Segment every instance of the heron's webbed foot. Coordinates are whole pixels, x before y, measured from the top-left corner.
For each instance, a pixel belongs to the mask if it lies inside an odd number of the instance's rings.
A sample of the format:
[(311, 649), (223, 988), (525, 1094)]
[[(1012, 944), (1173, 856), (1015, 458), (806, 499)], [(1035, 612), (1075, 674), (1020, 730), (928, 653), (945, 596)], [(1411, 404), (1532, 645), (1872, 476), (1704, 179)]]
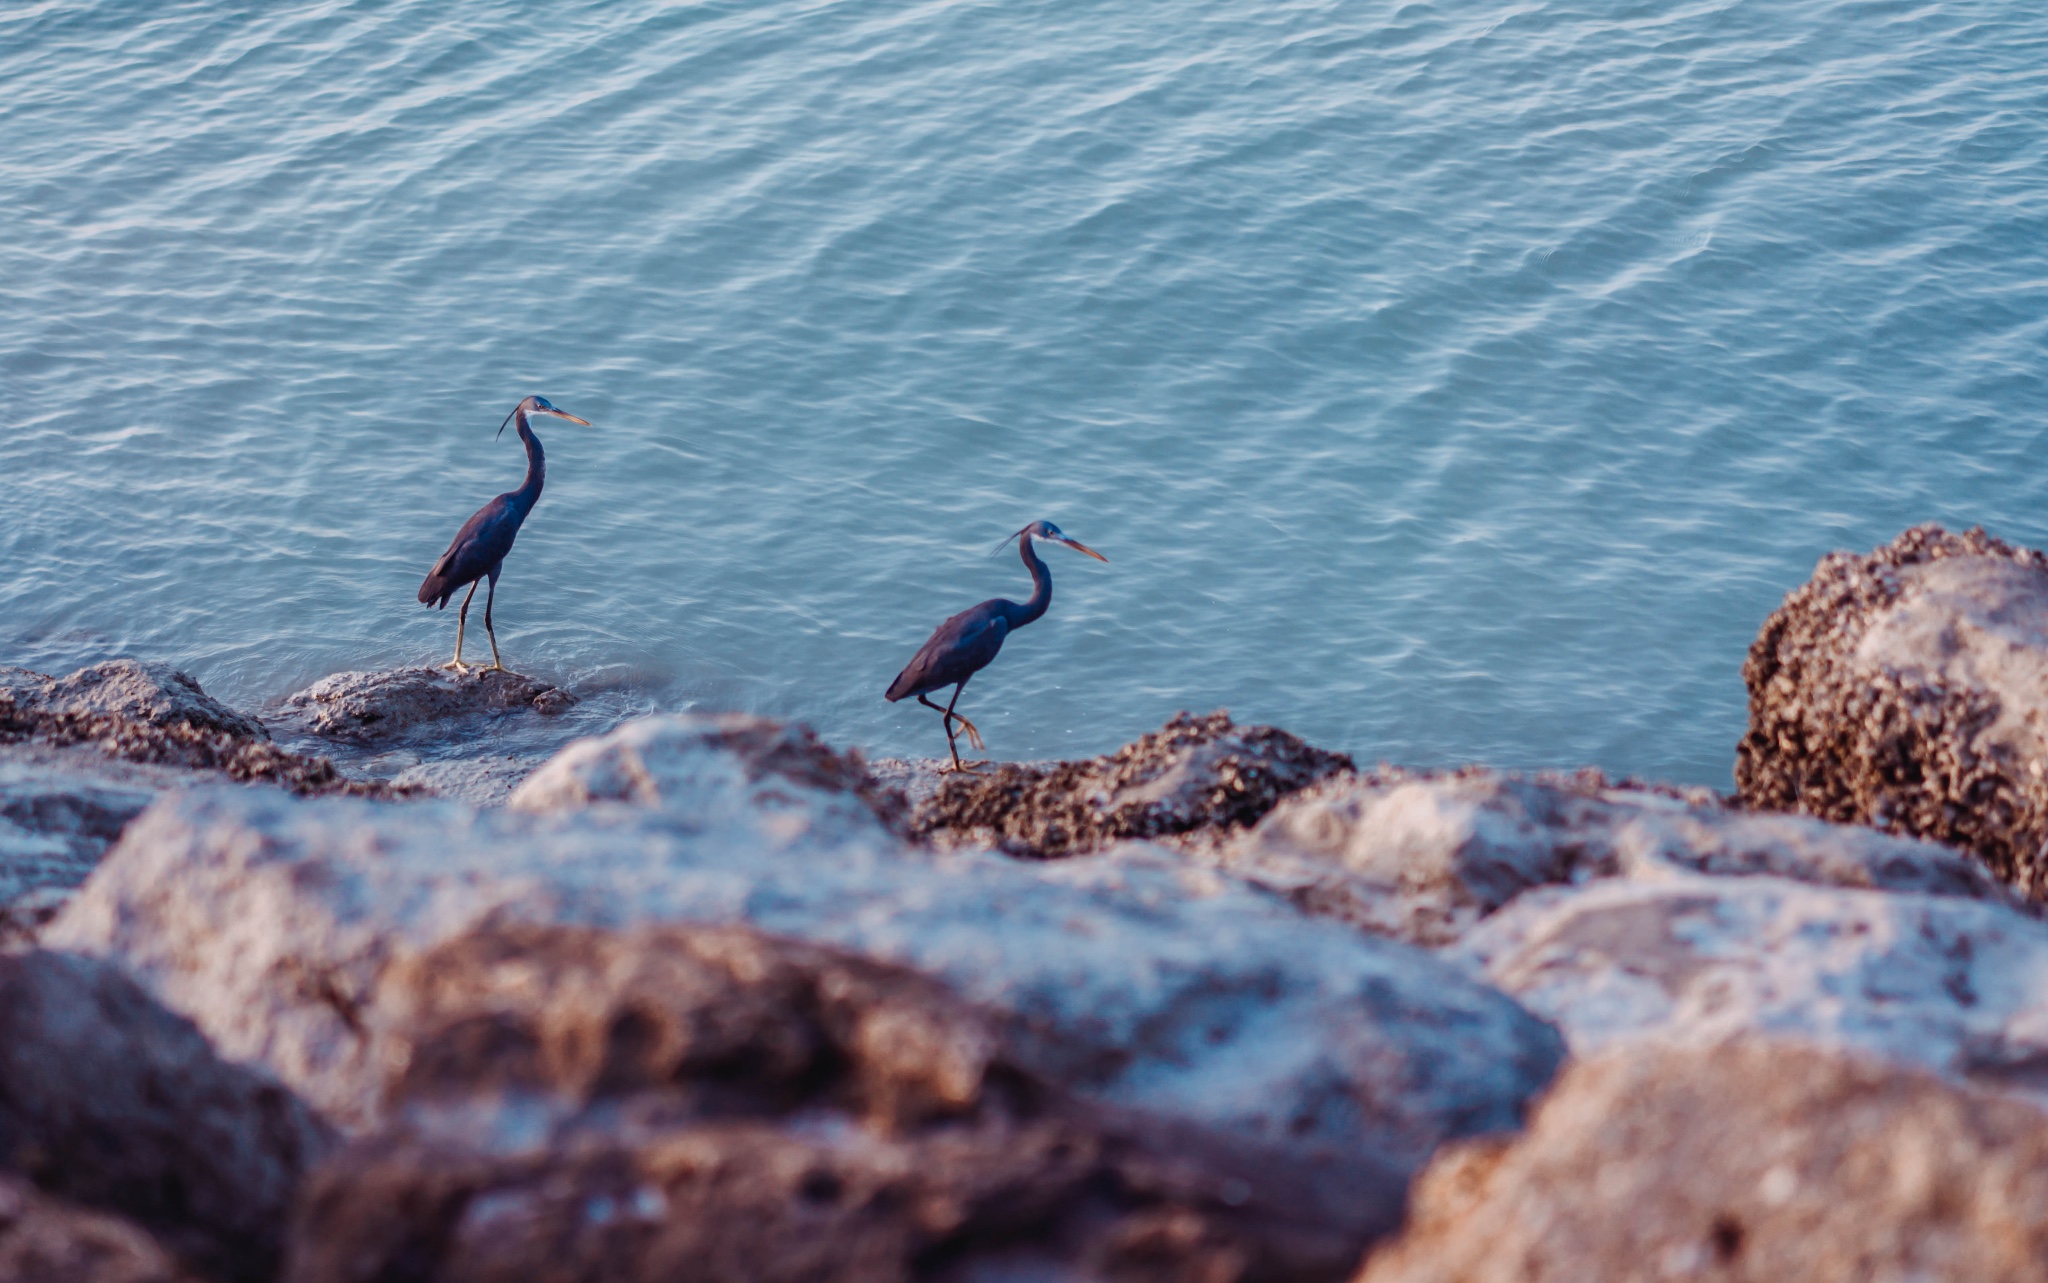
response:
[(952, 763), (941, 765), (939, 769), (939, 774), (946, 775), (955, 773), (980, 774), (982, 768), (991, 764), (985, 760), (969, 761), (965, 762), (955, 759)]
[(483, 672), (497, 671), (498, 672), (511, 672), (501, 662), (495, 661), (490, 666), (479, 666), (476, 671)]
[(439, 667), (455, 671), (459, 675), (464, 675), (474, 670), (476, 666), (468, 664), (459, 659), (454, 659)]

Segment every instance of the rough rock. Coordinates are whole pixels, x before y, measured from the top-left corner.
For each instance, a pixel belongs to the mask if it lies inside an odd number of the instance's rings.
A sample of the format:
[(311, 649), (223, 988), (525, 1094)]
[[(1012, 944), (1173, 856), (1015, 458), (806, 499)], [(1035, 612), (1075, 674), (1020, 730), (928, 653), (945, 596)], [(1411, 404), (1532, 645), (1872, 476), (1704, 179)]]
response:
[(0, 705), (11, 705), (16, 712), (89, 718), (111, 718), (158, 727), (180, 726), (250, 739), (269, 738), (260, 724), (209, 697), (189, 674), (161, 662), (120, 659), (89, 666), (58, 679), (20, 669), (6, 669), (0, 680)]
[(390, 1130), (355, 1146), (318, 1175), (302, 1205), (288, 1277), (296, 1283), (387, 1277), (399, 1261), (413, 1277), (526, 1280), (541, 1260), (559, 1276), (649, 1281), (688, 1277), (865, 1280), (975, 1274), (995, 1264), (1011, 1275), (1225, 1280), (1342, 1278), (1370, 1238), (1398, 1222), (1406, 1180), (1388, 1172), (1362, 1197), (1328, 1190), (1253, 1146), (1071, 1101), (1010, 1054), (1001, 1025), (922, 975), (740, 928), (668, 928), (626, 932), (514, 926), (457, 939), (387, 974), (379, 1006), (394, 1015)]
[(870, 811), (842, 805), (829, 826), (732, 805), (718, 790), (748, 787), (744, 763), (721, 772), (700, 775), (701, 803), (650, 809), (607, 804), (556, 815), (482, 812), (440, 801), (401, 807), (230, 790), (165, 799), (133, 823), (91, 881), (43, 936), (49, 945), (114, 956), (234, 1056), (261, 1062), (349, 1128), (373, 1124), (384, 1021), (374, 998), (384, 969), (491, 920), (620, 926), (649, 922), (740, 923), (920, 970), (1000, 1015), (1031, 1071), (1093, 1102), (1137, 1109), (1346, 1164), (1364, 1155), (1397, 1165), (1418, 1162), (1444, 1137), (1515, 1125), (1521, 1101), (1547, 1081), (1562, 1052), (1555, 1030), (1425, 951), (1302, 917), (1289, 906), (1167, 853), (1133, 845), (1084, 862), (1022, 863), (989, 853), (906, 849)]
[(266, 1075), (221, 1060), (192, 1023), (166, 1010), (119, 970), (99, 960), (35, 951), (0, 957), (0, 1166), (23, 1172), (52, 1193), (136, 1219), (203, 1274), (222, 1279), (261, 1281), (274, 1275), (283, 1245), (283, 1226), (302, 1171), (326, 1152), (333, 1138), (312, 1113)]
[(1280, 798), (1354, 765), (1348, 757), (1312, 747), (1284, 730), (1265, 726), (1237, 727), (1221, 711), (1201, 718), (1179, 713), (1162, 727), (1114, 753), (1082, 761), (997, 765), (983, 774), (954, 774), (912, 813), (912, 832), (938, 845), (991, 845), (1020, 857), (1053, 858), (1086, 852), (1126, 839), (1158, 839), (1241, 828), (1257, 822)]
[(544, 763), (545, 759), (506, 755), (486, 755), (476, 757), (419, 762), (398, 772), (391, 780), (394, 790), (419, 791), (480, 807), (504, 806), (519, 785)]
[(1684, 871), (1721, 875), (1770, 875), (1826, 885), (1920, 892), (2010, 902), (2013, 895), (1971, 856), (1937, 844), (1791, 815), (1754, 813), (1726, 806), (1710, 792), (1611, 783), (1597, 772), (1524, 776), (1476, 768), (1446, 772), (1414, 772), (1385, 768), (1367, 773), (1342, 773), (1284, 799), (1256, 827), (1233, 840), (1196, 849), (1196, 856), (1287, 897), (1306, 911), (1331, 916), (1374, 931), (1437, 947), (1455, 941), (1479, 920), (1531, 888), (1609, 878), (1656, 879)]
[(1946, 842), (1974, 851), (1999, 875), (2036, 900), (2048, 893), (2048, 557), (1971, 530), (1959, 535), (1923, 524), (1864, 557), (1832, 553), (1763, 625), (1743, 670), (1750, 696), (1750, 727), (1737, 752), (1737, 781), (1749, 805), (1864, 823)]
[(1764, 876), (1732, 878), (1674, 874), (1653, 882), (1617, 880), (1528, 892), (1472, 930), (1446, 957), (1465, 959), (1489, 980), (1562, 1028), (1577, 1056), (1644, 1036), (1702, 1045), (1758, 1032), (1854, 1049), (2048, 1101), (2048, 924), (1997, 901), (1821, 886)]
[(271, 717), (272, 724), (287, 733), (358, 742), (391, 738), (422, 724), (457, 718), (508, 714), (523, 710), (546, 714), (559, 713), (577, 702), (569, 692), (531, 677), (508, 671), (478, 669), (460, 674), (444, 668), (413, 667), (375, 672), (345, 672), (332, 675), (287, 698)]
[(946, 758), (880, 758), (869, 760), (868, 767), (871, 775), (880, 786), (894, 790), (902, 795), (908, 807), (914, 808), (934, 796), (948, 775)]
[(126, 1220), (48, 1196), (18, 1177), (0, 1173), (0, 1278), (10, 1283), (197, 1283), (147, 1231)]
[(141, 812), (159, 793), (199, 777), (192, 773), (111, 761), (93, 750), (26, 744), (0, 744), (0, 948), (27, 941), (85, 879), (128, 821)]
[(1750, 1041), (1701, 1052), (1644, 1045), (1572, 1066), (1547, 1096), (1524, 1137), (1451, 1147), (1418, 1182), (1407, 1232), (1372, 1255), (1358, 1283), (1630, 1283), (1679, 1278), (1854, 1283), (1880, 1280), (2015, 1283), (2048, 1278), (2048, 1119), (2033, 1108), (1887, 1066), (1804, 1047)]
[(808, 727), (745, 714), (684, 713), (636, 719), (607, 734), (573, 742), (525, 780), (507, 801), (512, 810), (559, 813), (612, 803), (663, 810), (678, 819), (726, 824), (767, 823), (865, 832), (874, 818), (900, 827), (903, 807), (900, 795), (881, 787), (870, 775), (858, 750), (840, 754), (823, 743)]
[(16, 668), (0, 669), (0, 745), (89, 746), (110, 759), (216, 773), (234, 781), (272, 783), (301, 794), (339, 793), (386, 797), (395, 795), (387, 784), (348, 779), (327, 759), (290, 752), (271, 742), (262, 726), (209, 698), (190, 677), (165, 665), (121, 660), (96, 665), (57, 680)]

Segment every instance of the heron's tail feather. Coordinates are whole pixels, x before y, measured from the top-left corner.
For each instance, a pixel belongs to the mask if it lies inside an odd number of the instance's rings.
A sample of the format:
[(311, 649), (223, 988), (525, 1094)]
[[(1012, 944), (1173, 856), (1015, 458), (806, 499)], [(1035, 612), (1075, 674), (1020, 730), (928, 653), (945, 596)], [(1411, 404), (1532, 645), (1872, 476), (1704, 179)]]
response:
[(898, 701), (914, 693), (916, 684), (916, 678), (913, 671), (916, 666), (912, 665), (903, 670), (893, 681), (885, 694), (885, 699), (890, 702)]
[(421, 604), (431, 604), (443, 609), (451, 596), (461, 586), (452, 578), (453, 548), (437, 560), (419, 589), (417, 599)]

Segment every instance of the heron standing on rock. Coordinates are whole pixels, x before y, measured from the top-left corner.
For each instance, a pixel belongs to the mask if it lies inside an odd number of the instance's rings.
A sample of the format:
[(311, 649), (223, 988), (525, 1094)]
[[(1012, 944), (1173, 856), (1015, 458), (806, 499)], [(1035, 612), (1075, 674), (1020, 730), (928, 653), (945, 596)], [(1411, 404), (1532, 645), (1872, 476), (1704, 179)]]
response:
[(452, 595), (466, 584), (470, 587), (460, 609), (454, 659), (444, 666), (463, 674), (471, 669), (462, 659), (466, 614), (479, 580), (488, 577), (490, 583), (484, 620), (494, 659), (489, 671), (506, 671), (496, 645), (492, 619), (495, 585), (518, 531), (540, 497), (545, 479), (545, 457), (541, 443), (530, 427), (528, 414), (546, 414), (588, 427), (589, 422), (560, 410), (540, 396), (528, 396), (517, 404), (497, 431), (500, 438), (506, 423), (514, 422), (527, 454), (527, 472), (519, 489), (500, 495), (478, 510), (461, 528), (420, 587), (417, 601), (443, 609)]
[[(1034, 551), (1033, 540), (1040, 539), (1061, 543), (1107, 564), (1107, 558), (1064, 534), (1052, 523), (1041, 520), (1030, 524), (1002, 542), (1018, 539), (1022, 560), (1031, 573), (1035, 591), (1023, 604), (1001, 598), (985, 601), (944, 621), (887, 689), (885, 699), (894, 702), (914, 695), (925, 706), (942, 712), (952, 763), (941, 772), (970, 771), (986, 762), (963, 763), (957, 751), (955, 721), (964, 729), (976, 751), (986, 747), (975, 725), (953, 709), (970, 677), (994, 660), (1009, 633), (1042, 617), (1050, 605), (1052, 586), (1050, 570)], [(927, 698), (928, 693), (953, 685), (953, 698), (943, 708)]]

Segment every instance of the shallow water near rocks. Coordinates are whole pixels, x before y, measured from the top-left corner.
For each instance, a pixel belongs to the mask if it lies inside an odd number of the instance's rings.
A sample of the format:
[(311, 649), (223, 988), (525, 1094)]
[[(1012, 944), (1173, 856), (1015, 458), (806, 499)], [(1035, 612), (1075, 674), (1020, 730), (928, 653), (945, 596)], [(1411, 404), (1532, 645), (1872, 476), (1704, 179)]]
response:
[(1724, 786), (1744, 716), (1739, 664), (1760, 620), (1829, 548), (1866, 548), (1925, 518), (2048, 543), (2040, 454), (2048, 354), (2048, 9), (2003, 3), (1248, 3), (553, 4), (27, 4), (0, 11), (0, 267), (15, 306), (0, 310), (0, 660), (56, 673), (120, 653), (178, 662), (229, 703), (259, 707), (332, 672), (445, 659), (455, 619), (413, 603), (418, 581), (468, 512), (521, 477), (517, 442), (490, 434), (517, 396), (539, 391), (596, 427), (543, 422), (550, 486), (506, 567), (497, 609), (506, 661), (583, 696), (561, 719), (516, 721), (422, 752), (524, 751), (654, 708), (731, 708), (809, 720), (830, 740), (913, 757), (943, 750), (936, 715), (879, 696), (934, 623), (977, 600), (1029, 589), (998, 537), (1043, 516), (1111, 557), (1108, 567), (1054, 549), (1055, 605), (970, 687), (965, 703), (1001, 759), (1105, 752), (1189, 707), (1277, 725), (1366, 761), (1579, 766)]

